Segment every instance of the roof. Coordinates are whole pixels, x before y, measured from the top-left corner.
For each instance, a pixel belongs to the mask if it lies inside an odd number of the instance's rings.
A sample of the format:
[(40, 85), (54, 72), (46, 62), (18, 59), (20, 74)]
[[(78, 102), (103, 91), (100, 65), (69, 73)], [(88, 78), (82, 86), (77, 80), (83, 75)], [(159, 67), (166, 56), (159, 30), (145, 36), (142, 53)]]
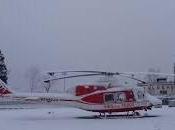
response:
[(168, 82), (157, 82), (149, 83), (143, 84), (145, 83), (139, 83), (136, 85), (141, 86), (155, 85), (173, 85), (175, 88), (175, 83), (171, 81), (166, 81)]

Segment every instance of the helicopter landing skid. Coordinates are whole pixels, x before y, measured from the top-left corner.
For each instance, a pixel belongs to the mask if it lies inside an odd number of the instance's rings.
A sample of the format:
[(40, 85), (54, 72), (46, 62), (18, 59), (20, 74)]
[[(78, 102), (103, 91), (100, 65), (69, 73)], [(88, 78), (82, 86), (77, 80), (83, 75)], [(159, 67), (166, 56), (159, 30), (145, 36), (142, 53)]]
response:
[(148, 118), (159, 117), (159, 115), (147, 115), (149, 114), (141, 115), (142, 114), (137, 115), (138, 113), (135, 115), (135, 113), (133, 114), (134, 113), (130, 114), (120, 114), (112, 115), (114, 114), (108, 115), (104, 115), (104, 114), (100, 116), (100, 115), (89, 116), (79, 117), (76, 118), (80, 119), (128, 119), (143, 118)]

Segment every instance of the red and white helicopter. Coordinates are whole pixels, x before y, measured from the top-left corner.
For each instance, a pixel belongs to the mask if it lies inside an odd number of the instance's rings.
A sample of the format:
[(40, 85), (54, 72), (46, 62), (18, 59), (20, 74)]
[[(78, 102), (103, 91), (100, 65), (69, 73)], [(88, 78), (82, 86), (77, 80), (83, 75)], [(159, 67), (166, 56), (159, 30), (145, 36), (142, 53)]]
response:
[[(132, 112), (132, 115), (139, 115), (138, 110), (151, 110), (152, 107), (156, 106), (160, 106), (162, 105), (162, 101), (150, 95), (146, 92), (145, 92), (143, 88), (139, 87), (132, 87), (114, 86), (110, 84), (106, 85), (78, 85), (73, 89), (71, 93), (62, 94), (48, 93), (27, 93), (29, 94), (18, 93), (12, 92), (7, 86), (7, 85), (0, 80), (0, 91), (1, 97), (5, 98), (6, 99), (8, 98), (14, 101), (14, 102), (18, 101), (19, 104), (36, 105), (48, 105), (58, 107), (59, 105), (63, 105), (77, 108), (82, 109), (87, 111), (96, 112), (100, 113), (100, 117), (103, 112), (104, 116), (108, 113), (110, 114), (114, 112), (128, 112), (126, 113)], [(58, 80), (62, 79), (79, 77), (88, 76), (110, 76), (112, 77), (118, 75), (116, 76), (121, 76), (129, 78), (140, 82), (145, 82), (143, 81), (128, 75), (124, 73), (115, 72), (115, 73), (110, 72), (92, 71), (64, 71), (64, 73), (82, 73), (84, 74), (79, 74), (61, 77), (53, 78), (44, 81), (47, 83), (54, 80)], [(53, 71), (50, 75), (54, 75)]]

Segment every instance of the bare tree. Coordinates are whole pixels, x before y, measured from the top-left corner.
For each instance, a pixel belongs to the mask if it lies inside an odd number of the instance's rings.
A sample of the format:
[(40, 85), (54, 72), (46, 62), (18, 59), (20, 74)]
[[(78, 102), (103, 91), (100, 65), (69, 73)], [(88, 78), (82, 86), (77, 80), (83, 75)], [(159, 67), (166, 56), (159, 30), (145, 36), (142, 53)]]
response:
[(37, 88), (39, 82), (40, 72), (39, 68), (35, 66), (31, 66), (26, 72), (26, 77), (28, 78), (29, 84), (30, 89), (31, 93)]

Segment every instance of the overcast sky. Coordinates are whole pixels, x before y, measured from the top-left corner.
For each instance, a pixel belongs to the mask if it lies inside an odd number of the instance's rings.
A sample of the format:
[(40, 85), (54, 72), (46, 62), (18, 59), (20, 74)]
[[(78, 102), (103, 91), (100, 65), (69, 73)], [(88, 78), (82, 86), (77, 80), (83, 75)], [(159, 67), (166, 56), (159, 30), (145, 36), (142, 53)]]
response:
[(6, 56), (8, 68), (11, 72), (10, 75), (10, 83), (16, 86), (24, 85), (24, 77), (26, 70), (32, 66), (38, 66), (43, 71), (58, 70), (92, 70), (121, 71), (146, 71), (151, 67), (160, 68), (162, 72), (166, 72), (170, 73), (172, 70), (172, 64), (175, 60), (175, 1), (173, 0), (0, 0), (0, 47)]

